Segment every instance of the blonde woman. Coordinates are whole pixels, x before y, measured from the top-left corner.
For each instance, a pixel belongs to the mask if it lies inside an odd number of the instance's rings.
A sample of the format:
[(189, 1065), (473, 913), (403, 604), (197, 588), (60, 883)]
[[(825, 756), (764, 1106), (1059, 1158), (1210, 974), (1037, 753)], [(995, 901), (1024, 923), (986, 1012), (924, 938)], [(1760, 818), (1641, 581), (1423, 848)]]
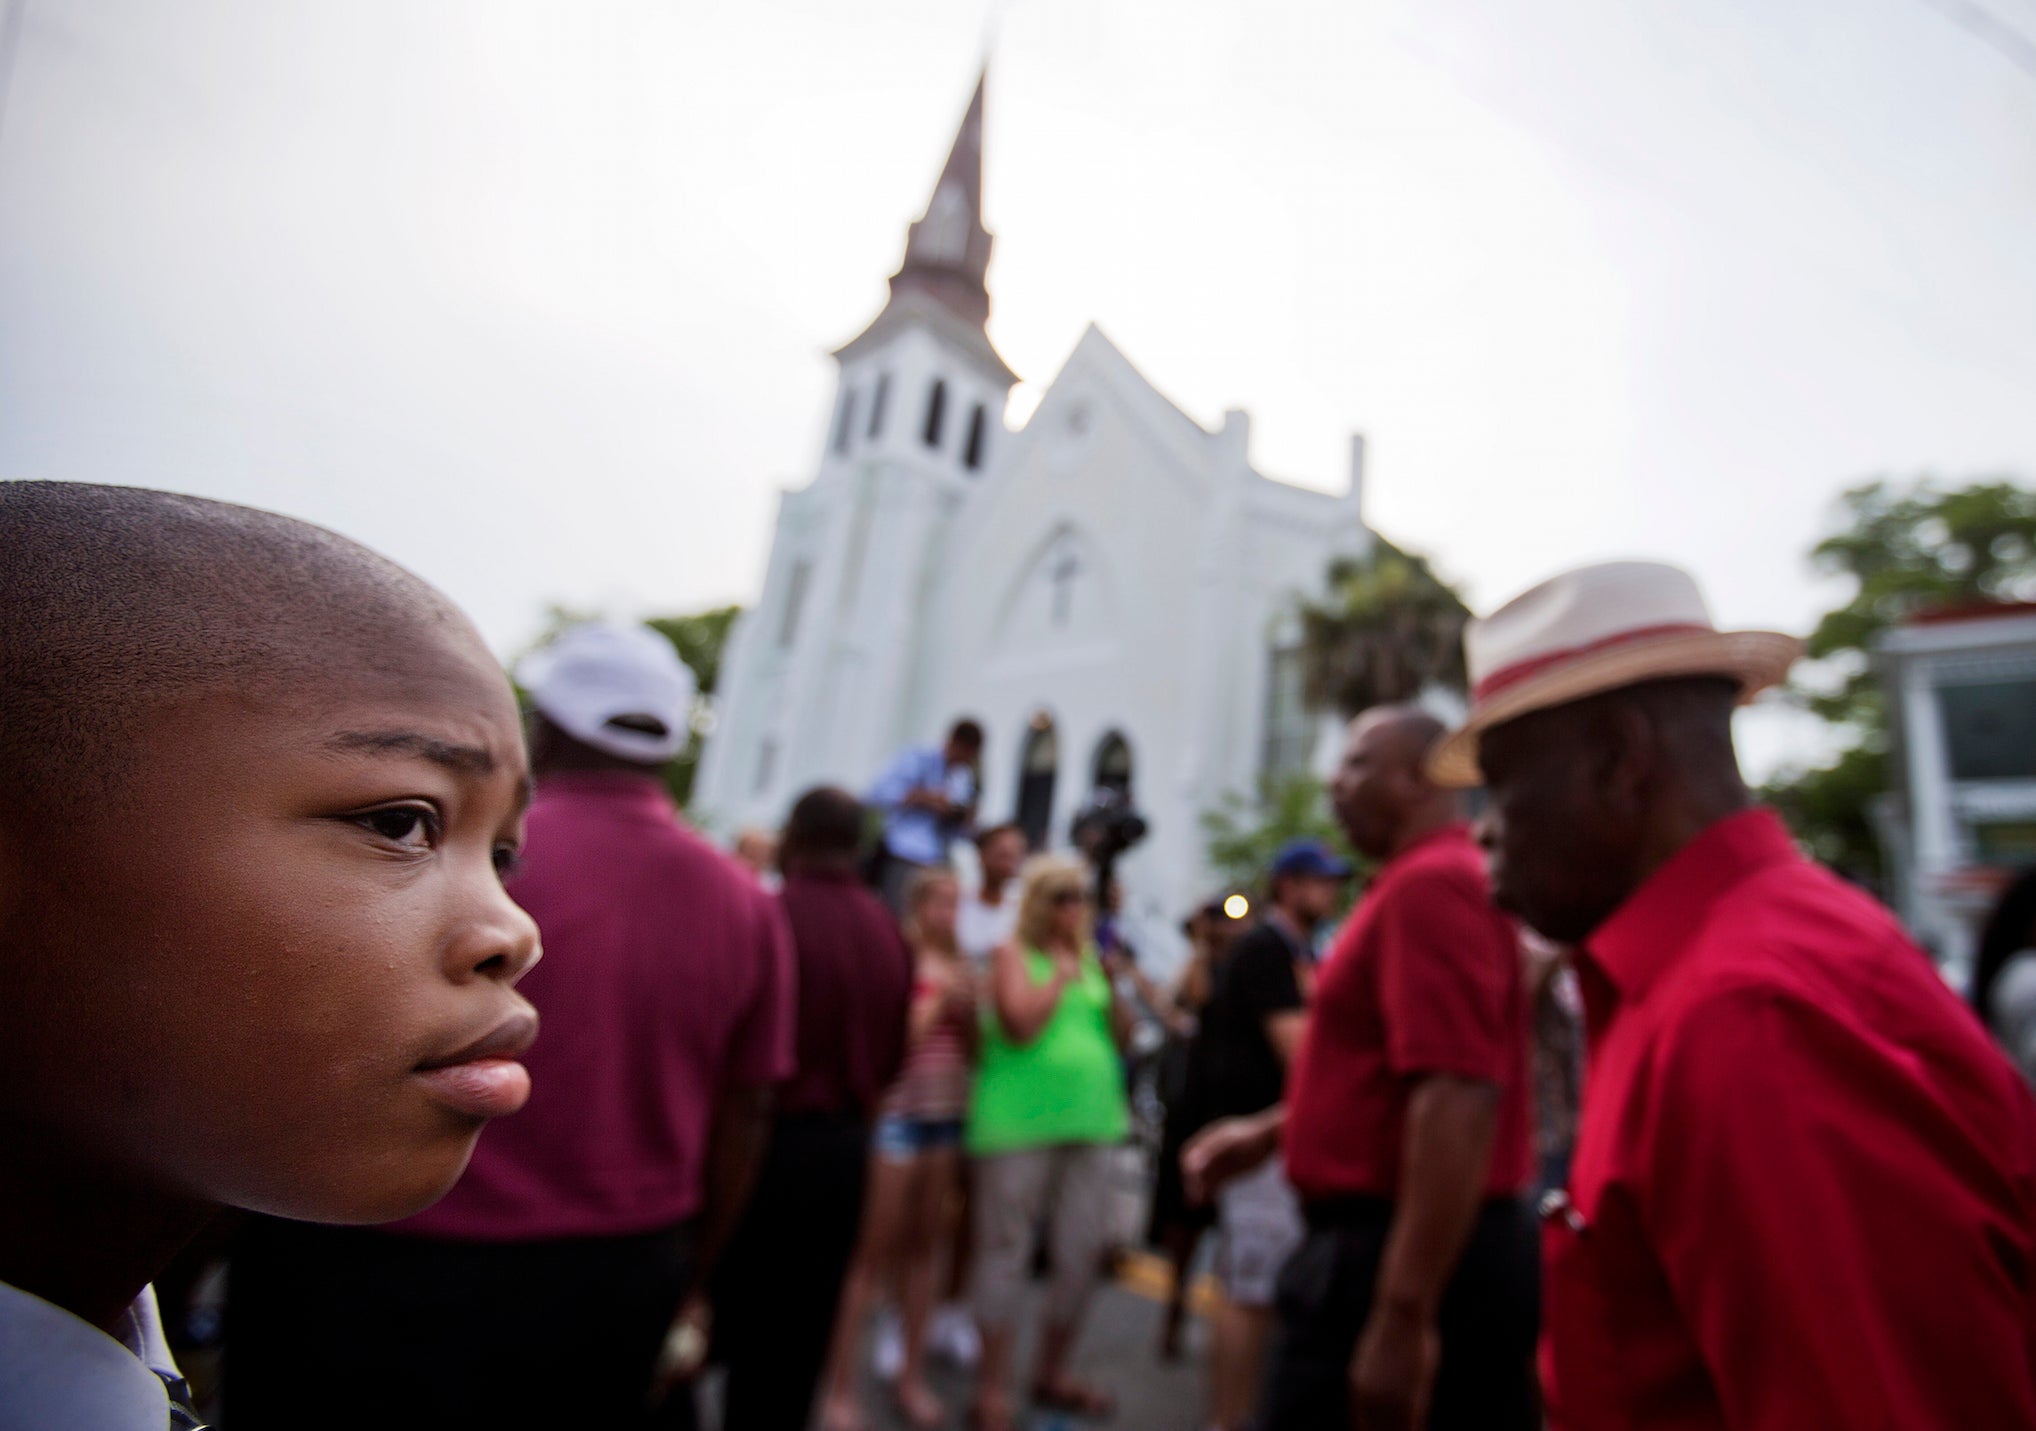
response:
[(1049, 1226), (1051, 1275), (1030, 1399), (1045, 1408), (1104, 1418), (1114, 1409), (1108, 1393), (1075, 1380), (1068, 1372), (1069, 1357), (1107, 1245), (1108, 1151), (1126, 1137), (1129, 1119), (1118, 1047), (1130, 1024), (1093, 947), (1088, 873), (1072, 861), (1044, 857), (1027, 864), (1015, 940), (994, 952), (980, 1063), (968, 1121), (968, 1150), (975, 1160), (976, 1306), (984, 1342), (973, 1419), (980, 1431), (1008, 1431), (1016, 1422), (1009, 1386), (1016, 1315), (1037, 1226)]
[(959, 1190), (959, 1163), (978, 1026), (976, 980), (956, 941), (959, 886), (950, 870), (933, 869), (916, 872), (904, 888), (904, 932), (916, 959), (906, 1062), (879, 1110), (859, 1244), (844, 1289), (834, 1336), (823, 1419), (827, 1431), (860, 1431), (867, 1423), (856, 1398), (855, 1353), (866, 1314), (890, 1281), (894, 1284), (903, 1322), (904, 1361), (894, 1386), (898, 1409), (909, 1424), (927, 1431), (944, 1423), (945, 1409), (926, 1383), (923, 1367), (928, 1318), (932, 1307), (941, 1249), (950, 1241), (948, 1224)]

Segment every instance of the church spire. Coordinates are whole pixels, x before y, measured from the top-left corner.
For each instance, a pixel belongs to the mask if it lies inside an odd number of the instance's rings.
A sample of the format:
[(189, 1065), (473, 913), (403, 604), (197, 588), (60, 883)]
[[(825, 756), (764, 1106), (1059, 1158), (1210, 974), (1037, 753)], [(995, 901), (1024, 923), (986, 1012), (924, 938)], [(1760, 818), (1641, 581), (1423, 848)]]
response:
[(982, 175), (982, 122), (987, 66), (981, 73), (924, 215), (910, 226), (903, 263), (889, 281), (894, 299), (913, 289), (928, 294), (976, 327), (986, 324), (989, 306), (986, 275), (992, 240), (981, 219)]

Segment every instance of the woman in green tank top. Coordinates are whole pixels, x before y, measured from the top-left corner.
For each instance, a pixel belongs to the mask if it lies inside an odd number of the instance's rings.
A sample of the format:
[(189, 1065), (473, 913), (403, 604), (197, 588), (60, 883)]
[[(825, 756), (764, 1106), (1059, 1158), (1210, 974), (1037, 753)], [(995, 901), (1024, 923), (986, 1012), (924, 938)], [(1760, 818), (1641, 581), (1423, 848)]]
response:
[(1009, 1383), (1015, 1316), (1037, 1226), (1048, 1224), (1053, 1278), (1044, 1313), (1031, 1397), (1042, 1406), (1097, 1415), (1110, 1411), (1108, 1394), (1070, 1378), (1066, 1363), (1107, 1245), (1111, 1149), (1123, 1142), (1130, 1125), (1118, 1042), (1129, 1021), (1093, 949), (1086, 872), (1070, 861), (1042, 858), (1027, 866), (1015, 942), (996, 950), (967, 1132), (968, 1149), (975, 1158), (976, 1306), (984, 1341), (973, 1420), (988, 1431), (1015, 1425)]

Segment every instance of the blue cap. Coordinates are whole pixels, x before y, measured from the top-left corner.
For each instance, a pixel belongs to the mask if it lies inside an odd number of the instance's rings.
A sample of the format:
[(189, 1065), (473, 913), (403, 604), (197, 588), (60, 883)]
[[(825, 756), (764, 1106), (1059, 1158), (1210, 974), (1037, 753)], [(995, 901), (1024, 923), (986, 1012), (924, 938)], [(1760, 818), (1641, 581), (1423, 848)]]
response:
[(1269, 877), (1305, 876), (1340, 879), (1350, 877), (1354, 871), (1352, 865), (1339, 857), (1321, 840), (1309, 836), (1288, 840), (1278, 849), (1269, 868)]

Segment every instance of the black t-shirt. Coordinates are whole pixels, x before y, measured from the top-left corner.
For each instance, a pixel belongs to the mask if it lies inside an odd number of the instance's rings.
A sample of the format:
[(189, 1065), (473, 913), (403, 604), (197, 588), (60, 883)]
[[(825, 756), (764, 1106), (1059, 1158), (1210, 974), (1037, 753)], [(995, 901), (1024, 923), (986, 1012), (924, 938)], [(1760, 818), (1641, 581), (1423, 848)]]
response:
[(1197, 1051), (1202, 1062), (1204, 1110), (1210, 1119), (1256, 1113), (1282, 1100), (1286, 1067), (1266, 1035), (1266, 1021), (1272, 1015), (1300, 1010), (1306, 1007), (1295, 960), (1306, 952), (1268, 922), (1240, 937), (1214, 982), (1210, 1000), (1201, 1017)]

